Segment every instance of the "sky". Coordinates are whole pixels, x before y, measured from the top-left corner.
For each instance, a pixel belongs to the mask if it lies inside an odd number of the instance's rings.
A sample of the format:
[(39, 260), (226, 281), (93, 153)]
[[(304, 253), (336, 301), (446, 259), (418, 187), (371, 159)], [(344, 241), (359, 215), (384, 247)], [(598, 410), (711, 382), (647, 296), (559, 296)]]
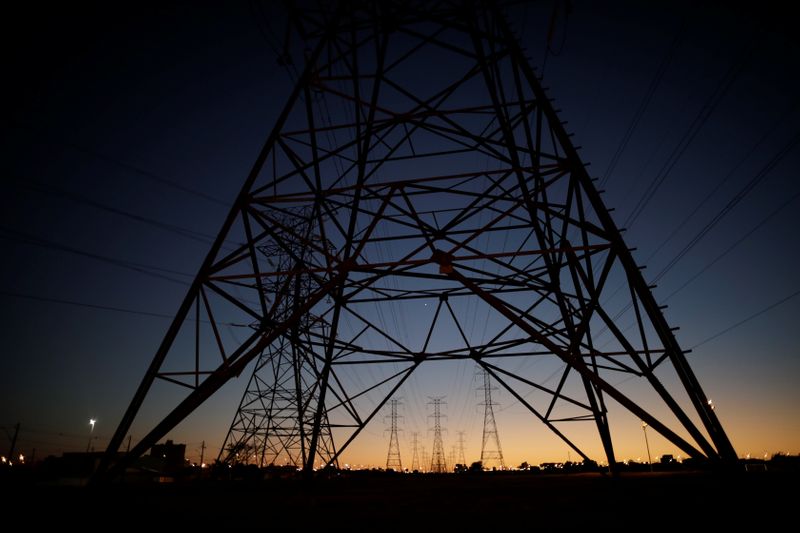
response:
[[(246, 3), (233, 6), (174, 4), (109, 11), (100, 5), (52, 9), (46, 13), (20, 8), (9, 17), (16, 29), (4, 36), (5, 91), (9, 109), (3, 130), (4, 184), (0, 224), (4, 253), (0, 302), (4, 343), (0, 379), (0, 425), (9, 436), (20, 423), (18, 449), (39, 455), (103, 447), (111, 436), (244, 179), (291, 92), (294, 75), (277, 62), (274, 44), (281, 20)], [(654, 293), (684, 348), (691, 348), (689, 360), (740, 456), (800, 452), (800, 344), (793, 334), (800, 311), (800, 282), (796, 280), (798, 211), (797, 146), (800, 47), (777, 12), (738, 5), (576, 1), (553, 21), (552, 2), (516, 5), (511, 21), (533, 65), (537, 67), (593, 176), (599, 177), (605, 199), (649, 281), (660, 276)], [(408, 463), (413, 432), (430, 455), (432, 441), (429, 396), (446, 396), (444, 448), (448, 454), (463, 430), (468, 461), (479, 457), (483, 414), (474, 363), (447, 361), (421, 368), (400, 392), (401, 457)], [(540, 424), (507, 391), (495, 391), (497, 426), (507, 464), (573, 459), (575, 454)], [(211, 457), (217, 455), (250, 374), (247, 370), (168, 435), (197, 460), (202, 441)], [(340, 462), (381, 466), (389, 449), (385, 411), (380, 413), (346, 452)], [(640, 422), (617, 407), (611, 414), (618, 459), (638, 459), (646, 454)], [(651, 430), (648, 435), (652, 456), (682, 453)], [(155, 415), (146, 410), (131, 431), (135, 442)], [(519, 368), (546, 380), (552, 371), (524, 361)], [(586, 450), (602, 461), (602, 448), (585, 431)], [(477, 312), (459, 308), (474, 329)], [(659, 177), (662, 184), (648, 196), (648, 186)], [(628, 327), (631, 315), (620, 316), (620, 327)], [(430, 308), (408, 310), (423, 318)], [(90, 434), (89, 418), (98, 420)]]

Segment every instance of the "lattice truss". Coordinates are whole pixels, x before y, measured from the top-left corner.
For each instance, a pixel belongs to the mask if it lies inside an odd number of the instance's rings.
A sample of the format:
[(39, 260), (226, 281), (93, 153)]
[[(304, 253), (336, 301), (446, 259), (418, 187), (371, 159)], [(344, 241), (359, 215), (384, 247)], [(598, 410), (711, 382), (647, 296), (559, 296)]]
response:
[[(260, 354), (220, 453), (220, 458), (228, 464), (247, 463), (262, 466), (277, 465), (303, 467), (308, 458), (314, 415), (319, 406), (317, 380), (318, 372), (316, 355), (308, 349), (316, 339), (325, 338), (326, 322), (308, 312), (294, 322), (288, 334), (277, 339)], [(279, 246), (273, 239), (256, 247), (275, 274), (263, 282), (265, 297), (281, 302), (272, 309), (272, 320), (286, 321), (295, 309), (308, 297), (311, 276), (301, 271), (288, 283), (288, 273), (298, 266), (302, 267), (309, 252), (306, 242), (315, 236), (305, 227), (310, 225), (309, 213), (300, 211), (283, 220), (284, 224), (293, 225), (297, 236), (286, 235)], [(323, 413), (317, 452), (322, 463), (335, 462), (335, 452), (327, 416)], [(256, 332), (262, 324), (258, 321), (250, 325)]]
[[(609, 397), (692, 457), (727, 458), (734, 452), (687, 362), (555, 112), (502, 16), (490, 3), (439, 2), (424, 9), (415, 3), (350, 3), (338, 12), (306, 10), (296, 20), (310, 46), (295, 89), (147, 376), (184, 384), (189, 393), (142, 442), (159, 438), (254, 359), (259, 362), (244, 403), (257, 406), (251, 424), (267, 427), (258, 417), (300, 417), (310, 467), (319, 451), (327, 462), (338, 456), (412, 374), (436, 360), (470, 359), (581, 456), (590, 458), (570, 436), (571, 421), (588, 421), (595, 425), (609, 463), (615, 463), (608, 417)], [(613, 296), (615, 309), (632, 306), (636, 321), (629, 329), (617, 324), (606, 303)], [(260, 391), (295, 391), (275, 412)], [(123, 436), (146, 394), (149, 384), (138, 393), (121, 426)], [(636, 400), (614, 384), (625, 379)], [(324, 435), (326, 426), (338, 448)]]

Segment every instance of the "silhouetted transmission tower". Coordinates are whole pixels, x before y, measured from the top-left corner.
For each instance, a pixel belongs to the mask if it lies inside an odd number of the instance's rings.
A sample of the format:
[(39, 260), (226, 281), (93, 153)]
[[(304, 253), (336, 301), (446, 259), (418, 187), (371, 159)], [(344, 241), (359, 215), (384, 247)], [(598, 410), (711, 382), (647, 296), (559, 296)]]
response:
[(434, 421), (433, 433), (434, 431), (433, 449), (431, 459), (431, 467), (430, 471), (436, 473), (444, 473), (448, 471), (446, 461), (442, 437), (441, 418), (441, 406), (444, 402), (442, 397), (432, 397), (429, 404), (433, 405), (434, 411), (433, 415)]
[[(641, 420), (683, 454), (700, 460), (736, 462), (735, 452), (646, 281), (544, 89), (520, 47), (499, 1), (439, 1), (312, 2), (287, 16), (299, 38), (285, 39), (284, 62), (292, 61), (298, 80), (117, 428), (94, 479), (111, 479), (231, 381), (261, 362), (258, 387), (249, 387), (230, 444), (240, 442), (248, 427), (288, 427), (259, 418), (294, 413), (303, 470), (310, 474), (320, 461), (334, 462), (415, 372), (428, 370), (428, 362), (473, 360), (584, 461), (592, 458), (583, 450), (601, 448), (611, 468), (617, 464), (607, 408), (612, 405), (631, 413), (616, 420)], [(258, 429), (246, 445), (266, 458), (284, 445)], [(466, 307), (484, 319), (486, 336), (462, 325)], [(127, 455), (117, 453), (135, 421), (140, 440)], [(613, 318), (623, 305), (633, 309), (634, 327), (620, 327)], [(399, 312), (428, 334), (407, 340), (407, 320), (386, 320)], [(276, 268), (265, 249), (279, 250), (287, 262)], [(589, 442), (581, 422), (594, 426), (599, 442)], [(271, 393), (284, 398), (277, 409), (266, 404)], [(440, 466), (445, 456), (437, 444), (432, 463)], [(291, 296), (298, 283), (302, 297)], [(432, 312), (419, 312), (423, 301)], [(522, 364), (534, 356), (538, 365)]]
[(413, 431), (412, 436), (412, 453), (411, 472), (416, 472), (420, 471), (420, 462), (418, 446), (418, 433)]
[(481, 461), (484, 468), (496, 468), (505, 469), (505, 465), (498, 432), (495, 419), (491, 392), (493, 388), (491, 384), (489, 373), (483, 370), (483, 385), (481, 388), (484, 392), (484, 417), (483, 432), (481, 454)]
[(455, 463), (467, 466), (465, 455), (465, 431), (458, 431), (458, 444), (457, 453)]
[(387, 471), (391, 469), (402, 473), (402, 467), (399, 443), (397, 421), (398, 421), (397, 408), (399, 402), (395, 399), (390, 400), (391, 414), (389, 415), (390, 419), (390, 440), (386, 466)]
[[(307, 314), (294, 323), (289, 333), (268, 346), (259, 357), (219, 455), (219, 460), (226, 463), (246, 462), (264, 466), (275, 464), (303, 467), (308, 457), (314, 416), (317, 409), (318, 392), (314, 386), (318, 372), (317, 363), (313, 350), (313, 339), (323, 336), (328, 325), (322, 318)], [(302, 273), (290, 278), (289, 273), (303, 266), (311, 250), (305, 243), (312, 241), (323, 247), (320, 236), (313, 231), (314, 225), (307, 212), (287, 209), (278, 223), (282, 226), (294, 227), (298, 234), (297, 238), (287, 238), (280, 244), (269, 240), (256, 249), (276, 273), (261, 284), (263, 298), (274, 303), (274, 316), (278, 319), (285, 319), (307, 299), (312, 277)], [(322, 414), (326, 422), (321, 426), (316, 453), (323, 465), (334, 461), (335, 451), (326, 414)], [(260, 325), (257, 321), (251, 327), (257, 331)]]

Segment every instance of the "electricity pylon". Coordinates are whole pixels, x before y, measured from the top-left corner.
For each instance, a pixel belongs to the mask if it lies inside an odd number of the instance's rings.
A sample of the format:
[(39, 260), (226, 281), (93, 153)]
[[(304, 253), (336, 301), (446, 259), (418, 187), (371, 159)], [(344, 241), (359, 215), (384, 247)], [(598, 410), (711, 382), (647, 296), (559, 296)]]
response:
[(442, 436), (441, 417), (441, 405), (444, 404), (443, 397), (431, 397), (429, 404), (433, 406), (434, 412), (432, 416), (434, 419), (434, 425), (433, 429), (434, 437), (430, 471), (436, 473), (446, 473), (448, 470), (445, 456)]
[[(716, 462), (737, 460), (735, 452), (633, 256), (548, 95), (527, 60), (499, 4), (489, 1), (437, 2), (395, 1), (371, 2), (355, 0), (294, 12), (290, 18), (304, 42), (293, 52), (298, 80), (109, 444), (94, 480), (115, 476), (260, 357), (288, 340), (307, 317), (317, 317), (321, 327), (304, 329), (308, 443), (304, 469), (310, 474), (328, 430), (336, 444), (335, 461), (415, 371), (424, 371), (429, 361), (473, 359), (493, 380), (586, 461), (587, 432), (573, 429), (580, 420), (594, 425), (609, 465), (616, 465), (607, 405), (618, 406), (631, 420), (642, 421), (687, 456)], [(272, 244), (291, 256), (294, 241), (303, 243), (307, 253), (287, 272), (274, 269), (259, 248)], [(276, 277), (288, 287), (305, 278), (307, 296), (284, 312), (288, 290), (270, 295), (264, 285)], [(462, 325), (466, 304), (483, 318), (488, 337), (478, 336)], [(116, 452), (133, 424), (141, 420), (136, 432), (144, 437), (123, 457)], [(407, 330), (409, 320), (385, 320), (392, 312), (409, 317), (427, 335), (417, 343)], [(618, 305), (634, 311), (631, 328), (615, 321)], [(536, 358), (535, 370), (521, 370), (520, 358)], [(296, 224), (284, 222), (288, 213), (305, 213)], [(431, 313), (418, 313), (420, 300), (430, 304)]]
[(402, 466), (399, 443), (397, 421), (398, 423), (397, 407), (399, 403), (396, 399), (390, 400), (391, 414), (389, 415), (390, 421), (390, 439), (386, 465), (387, 470), (394, 470), (398, 472), (402, 472)]
[(455, 461), (456, 463), (461, 465), (468, 466), (466, 461), (465, 452), (465, 431), (457, 431), (458, 439), (458, 444), (457, 453)]
[[(324, 337), (325, 328), (329, 326), (324, 319), (307, 314), (294, 324), (289, 334), (278, 339), (264, 350), (259, 357), (217, 460), (230, 464), (239, 462), (252, 463), (262, 467), (272, 465), (291, 465), (302, 469), (308, 458), (314, 415), (318, 407), (316, 381), (318, 373), (317, 362), (312, 348), (314, 338)], [(287, 317), (307, 299), (311, 278), (306, 274), (297, 274), (291, 283), (287, 283), (288, 273), (301, 266), (308, 257), (309, 249), (305, 244), (307, 238), (320, 243), (320, 236), (313, 231), (313, 222), (306, 213), (289, 209), (281, 221), (282, 225), (293, 226), (305, 239), (286, 238), (282, 247), (271, 241), (257, 247), (257, 251), (277, 274), (267, 279), (262, 285), (264, 297), (277, 303), (273, 309), (273, 315), (278, 319)], [(335, 448), (325, 413), (316, 451), (322, 466), (335, 463)], [(259, 324), (255, 323), (251, 327), (258, 330)]]
[(485, 369), (482, 373), (483, 377), (483, 386), (479, 388), (484, 391), (484, 418), (482, 442), (481, 455), (481, 461), (483, 468), (499, 468), (503, 470), (506, 468), (504, 460), (494, 414), (492, 395), (492, 389), (491, 380), (488, 372)]
[(418, 433), (413, 431), (412, 436), (412, 455), (411, 472), (420, 472), (420, 462), (418, 446)]

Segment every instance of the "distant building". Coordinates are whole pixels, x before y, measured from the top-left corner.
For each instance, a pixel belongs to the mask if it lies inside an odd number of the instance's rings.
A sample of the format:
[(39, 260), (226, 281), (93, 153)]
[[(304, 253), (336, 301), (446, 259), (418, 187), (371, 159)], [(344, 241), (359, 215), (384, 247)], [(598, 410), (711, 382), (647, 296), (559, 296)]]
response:
[(87, 477), (93, 473), (105, 453), (106, 452), (64, 452), (61, 458), (51, 458), (48, 462), (48, 468), (52, 474), (58, 477)]
[(155, 445), (151, 448), (150, 457), (152, 460), (160, 465), (162, 471), (173, 471), (181, 469), (184, 465), (186, 444), (175, 444), (172, 440), (168, 440), (164, 443)]
[(546, 462), (539, 465), (540, 469), (544, 472), (562, 472), (564, 468), (564, 464), (559, 462)]

